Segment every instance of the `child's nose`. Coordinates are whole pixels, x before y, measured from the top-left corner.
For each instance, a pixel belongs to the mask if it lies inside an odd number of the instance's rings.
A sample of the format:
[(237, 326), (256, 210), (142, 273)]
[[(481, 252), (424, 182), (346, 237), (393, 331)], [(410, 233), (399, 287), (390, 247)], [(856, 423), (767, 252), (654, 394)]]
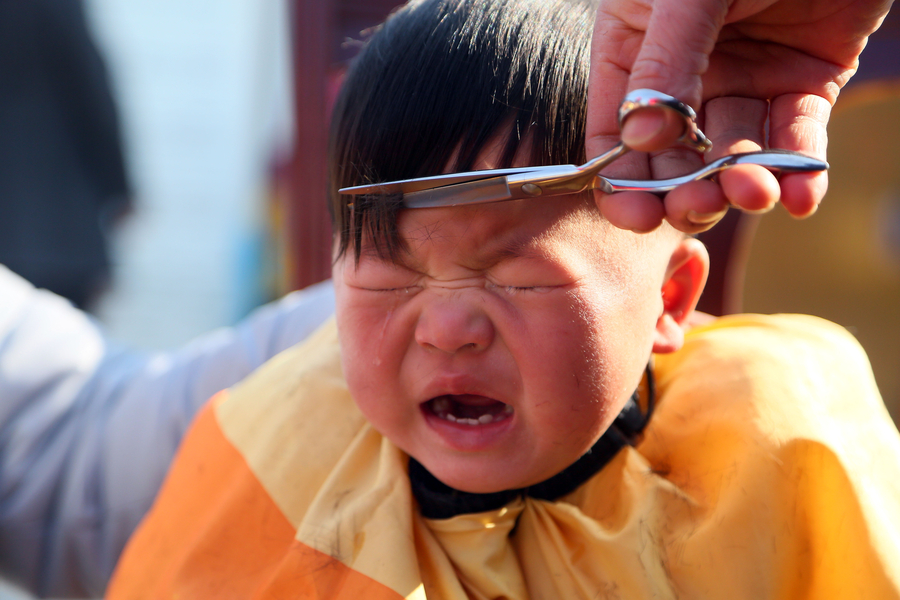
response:
[(416, 326), (415, 337), (418, 344), (427, 349), (434, 349), (448, 353), (467, 351), (479, 352), (487, 349), (493, 341), (494, 333), (494, 326), (488, 315), (476, 305), (467, 301), (449, 298), (435, 301), (422, 311)]

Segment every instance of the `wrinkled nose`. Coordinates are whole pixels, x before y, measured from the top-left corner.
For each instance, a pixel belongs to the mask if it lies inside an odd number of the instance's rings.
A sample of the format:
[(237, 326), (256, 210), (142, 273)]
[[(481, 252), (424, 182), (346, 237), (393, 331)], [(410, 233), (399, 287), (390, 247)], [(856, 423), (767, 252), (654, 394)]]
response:
[(494, 326), (488, 315), (479, 307), (468, 301), (447, 298), (433, 301), (420, 314), (416, 327), (415, 337), (418, 344), (426, 349), (437, 350), (450, 354), (465, 351), (483, 351), (491, 345), (494, 337)]

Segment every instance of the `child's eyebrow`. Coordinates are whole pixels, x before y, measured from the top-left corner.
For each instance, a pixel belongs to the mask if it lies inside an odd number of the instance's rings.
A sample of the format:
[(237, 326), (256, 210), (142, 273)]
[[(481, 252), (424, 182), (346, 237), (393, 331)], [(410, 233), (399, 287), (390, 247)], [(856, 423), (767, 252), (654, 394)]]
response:
[(496, 242), (486, 244), (484, 251), (478, 253), (477, 260), (478, 266), (486, 268), (508, 260), (519, 259), (548, 259), (552, 255), (539, 244), (535, 244), (536, 239), (534, 235), (523, 231), (518, 231), (508, 235), (501, 235)]
[(539, 246), (534, 244), (535, 238), (531, 235), (521, 233), (503, 241), (496, 249), (492, 249), (492, 253), (499, 259), (514, 258), (532, 258), (545, 257), (546, 253), (539, 250)]
[[(536, 239), (533, 234), (523, 231), (516, 231), (509, 233), (502, 233), (473, 252), (468, 261), (470, 268), (477, 270), (484, 270), (508, 260), (521, 259), (544, 260), (551, 258), (553, 254), (539, 244), (535, 244)], [(360, 253), (361, 258), (378, 261), (414, 271), (420, 271), (422, 266), (417, 263), (415, 254), (402, 251), (393, 257), (389, 257), (378, 251), (374, 244), (364, 242), (361, 246)]]

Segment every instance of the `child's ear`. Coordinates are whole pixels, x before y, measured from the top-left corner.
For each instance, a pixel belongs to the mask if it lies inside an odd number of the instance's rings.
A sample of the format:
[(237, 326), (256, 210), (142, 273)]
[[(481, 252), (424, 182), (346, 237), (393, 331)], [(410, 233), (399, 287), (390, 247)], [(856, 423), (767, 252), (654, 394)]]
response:
[(709, 257), (705, 246), (698, 240), (691, 238), (684, 238), (678, 245), (671, 256), (664, 283), (661, 290), (663, 311), (657, 322), (653, 348), (653, 353), (667, 353), (676, 351), (682, 347), (689, 318), (693, 312), (705, 285), (709, 267)]

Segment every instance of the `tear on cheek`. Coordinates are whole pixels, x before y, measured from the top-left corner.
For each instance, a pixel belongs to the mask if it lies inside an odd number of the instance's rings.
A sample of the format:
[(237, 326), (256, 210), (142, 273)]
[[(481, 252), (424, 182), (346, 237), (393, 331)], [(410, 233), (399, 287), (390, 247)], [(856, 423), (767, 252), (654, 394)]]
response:
[(479, 426), (506, 420), (510, 418), (514, 412), (512, 406), (505, 403), (481, 396), (467, 395), (445, 395), (434, 398), (423, 404), (423, 410), (443, 420), (464, 425)]

